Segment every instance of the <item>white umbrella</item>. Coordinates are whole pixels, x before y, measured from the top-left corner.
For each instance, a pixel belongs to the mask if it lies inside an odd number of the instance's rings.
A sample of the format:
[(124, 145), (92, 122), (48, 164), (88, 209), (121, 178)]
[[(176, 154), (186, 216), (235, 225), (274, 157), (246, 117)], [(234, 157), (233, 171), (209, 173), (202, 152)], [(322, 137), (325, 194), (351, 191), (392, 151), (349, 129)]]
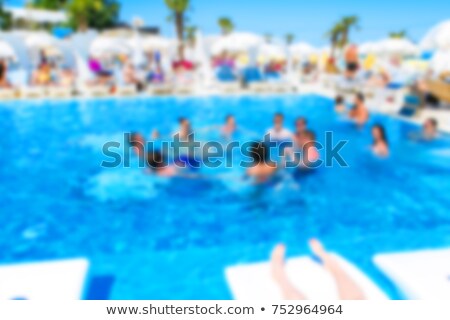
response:
[(16, 54), (15, 50), (6, 42), (2, 41), (0, 41), (0, 58), (5, 59), (9, 59), (16, 60), (17, 57)]
[(167, 50), (171, 47), (172, 43), (169, 39), (161, 37), (155, 36), (150, 36), (152, 37), (147, 37), (142, 39), (142, 48), (146, 51), (160, 50), (163, 51)]
[(315, 53), (316, 49), (312, 46), (306, 43), (302, 42), (289, 46), (289, 50), (290, 54), (294, 57), (299, 58), (303, 58)]
[(127, 54), (130, 52), (130, 48), (121, 39), (110, 37), (97, 37), (92, 43), (89, 50), (90, 54), (95, 55), (110, 55)]
[(419, 49), (417, 46), (407, 39), (401, 38), (389, 38), (379, 42), (374, 45), (374, 53), (382, 55), (392, 55), (411, 56), (419, 54)]
[(358, 50), (360, 54), (365, 55), (372, 54), (376, 52), (377, 50), (377, 43), (375, 42), (366, 42), (359, 46)]
[(37, 34), (34, 34), (27, 36), (25, 40), (25, 44), (28, 48), (33, 49), (42, 49), (50, 47), (54, 47), (57, 46), (57, 39), (50, 35), (45, 33), (41, 33)]
[(223, 36), (216, 41), (212, 46), (211, 51), (214, 54), (218, 54), (225, 51), (232, 52), (239, 52), (248, 51), (249, 49), (257, 47), (263, 43), (262, 37), (251, 33), (241, 32), (236, 32), (228, 35)]
[(262, 45), (258, 48), (259, 56), (262, 57), (272, 59), (285, 59), (286, 57), (286, 53), (284, 49), (280, 46), (278, 46), (274, 44), (267, 44), (267, 43)]
[(430, 62), (429, 67), (435, 72), (439, 74), (439, 73), (446, 72), (450, 72), (450, 51), (439, 51), (434, 54), (434, 55)]
[(450, 50), (450, 20), (441, 23), (431, 29), (425, 36), (422, 40), (420, 44), (421, 49), (426, 50)]

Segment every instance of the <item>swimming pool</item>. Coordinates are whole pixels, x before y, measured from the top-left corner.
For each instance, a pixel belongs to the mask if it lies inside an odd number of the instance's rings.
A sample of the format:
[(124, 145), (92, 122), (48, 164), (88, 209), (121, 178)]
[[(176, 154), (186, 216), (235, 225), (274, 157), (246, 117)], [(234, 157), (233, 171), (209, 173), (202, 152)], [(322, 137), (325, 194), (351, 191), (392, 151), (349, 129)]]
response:
[[(0, 163), (0, 197), (2, 224), (0, 243), (0, 263), (78, 257), (86, 257), (92, 262), (90, 276), (110, 276), (115, 282), (109, 294), (109, 299), (231, 299), (224, 277), (225, 265), (266, 260), (276, 242), (287, 243), (289, 255), (307, 254), (306, 240), (312, 237), (319, 237), (330, 250), (338, 252), (358, 265), (393, 297), (397, 297), (391, 286), (375, 268), (370, 260), (374, 253), (450, 246), (450, 162), (447, 142), (425, 145), (405, 140), (409, 131), (419, 129), (408, 123), (378, 115), (372, 117), (371, 122), (381, 122), (386, 126), (393, 153), (391, 159), (382, 161), (372, 157), (368, 151), (371, 141), (369, 131), (359, 132), (333, 114), (331, 100), (317, 96), (169, 98), (149, 98), (19, 102), (3, 103), (0, 108), (0, 122), (3, 129)], [(313, 174), (296, 178), (301, 189), (273, 188), (251, 196), (225, 179), (175, 180), (149, 183), (142, 171), (124, 168), (106, 169), (99, 165), (105, 158), (101, 150), (103, 143), (120, 139), (124, 132), (137, 131), (148, 134), (156, 127), (164, 134), (172, 132), (180, 115), (189, 117), (195, 129), (221, 124), (227, 114), (234, 113), (239, 124), (262, 136), (270, 126), (274, 112), (283, 112), (290, 129), (296, 116), (306, 116), (319, 141), (323, 141), (325, 131), (333, 131), (335, 140), (344, 139), (349, 141), (342, 153), (350, 167), (321, 168)]]

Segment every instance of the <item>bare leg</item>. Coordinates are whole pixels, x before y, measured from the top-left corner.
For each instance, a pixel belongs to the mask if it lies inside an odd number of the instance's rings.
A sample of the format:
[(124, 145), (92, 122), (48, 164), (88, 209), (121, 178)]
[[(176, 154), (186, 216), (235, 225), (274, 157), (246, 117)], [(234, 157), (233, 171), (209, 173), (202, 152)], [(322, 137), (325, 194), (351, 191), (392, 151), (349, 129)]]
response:
[(286, 249), (284, 245), (279, 245), (272, 251), (271, 261), (271, 265), (273, 277), (279, 286), (282, 292), (284, 299), (291, 300), (306, 300), (306, 297), (295, 288), (289, 280), (285, 271), (285, 253)]
[(316, 256), (322, 260), (324, 268), (330, 272), (334, 279), (337, 285), (339, 294), (339, 299), (344, 300), (365, 300), (366, 298), (363, 292), (355, 282), (345, 272), (339, 265), (337, 261), (332, 256), (327, 253), (320, 242), (316, 240), (310, 240), (310, 247), (312, 251)]

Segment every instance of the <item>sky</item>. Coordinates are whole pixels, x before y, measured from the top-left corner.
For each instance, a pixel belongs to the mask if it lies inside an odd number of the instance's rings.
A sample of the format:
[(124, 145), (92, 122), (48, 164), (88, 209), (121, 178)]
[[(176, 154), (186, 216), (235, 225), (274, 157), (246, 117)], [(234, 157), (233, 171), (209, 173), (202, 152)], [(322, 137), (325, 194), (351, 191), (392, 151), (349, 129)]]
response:
[[(285, 34), (290, 33), (295, 34), (295, 41), (305, 41), (317, 46), (328, 44), (324, 35), (331, 26), (343, 16), (348, 15), (357, 15), (360, 19), (360, 30), (351, 33), (351, 40), (355, 42), (363, 42), (385, 38), (389, 32), (406, 30), (410, 38), (415, 41), (419, 41), (431, 27), (442, 21), (450, 19), (450, 0), (346, 0), (221, 0), (191, 0), (190, 8), (188, 12), (189, 24), (199, 27), (204, 34), (216, 34), (220, 32), (217, 23), (218, 18), (224, 16), (229, 17), (234, 23), (238, 31), (256, 32), (262, 34), (271, 34), (275, 37), (283, 39)], [(174, 36), (174, 26), (166, 20), (170, 13), (165, 5), (164, 0), (122, 0), (121, 21), (131, 22), (134, 17), (141, 17), (148, 26), (159, 26), (162, 34), (168, 36)], [(24, 0), (6, 0), (12, 5), (23, 5)]]

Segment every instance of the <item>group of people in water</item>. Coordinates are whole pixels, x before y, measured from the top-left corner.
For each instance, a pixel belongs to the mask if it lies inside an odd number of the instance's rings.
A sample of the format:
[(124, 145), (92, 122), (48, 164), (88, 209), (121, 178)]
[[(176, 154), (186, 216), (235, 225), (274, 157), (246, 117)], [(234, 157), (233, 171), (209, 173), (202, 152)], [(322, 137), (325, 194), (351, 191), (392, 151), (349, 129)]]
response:
[[(284, 114), (276, 113), (273, 120), (273, 127), (269, 129), (262, 140), (253, 142), (248, 149), (248, 156), (251, 160), (246, 168), (245, 177), (250, 178), (256, 183), (264, 183), (271, 180), (281, 169), (286, 167), (287, 162), (294, 163), (296, 168), (303, 171), (310, 171), (316, 168), (316, 162), (321, 158), (316, 142), (316, 134), (308, 128), (308, 122), (306, 118), (300, 117), (295, 120), (294, 127), (294, 133), (284, 127)], [(199, 175), (198, 170), (202, 162), (196, 159), (202, 159), (202, 155), (189, 150), (176, 155), (171, 154), (166, 150), (156, 149), (145, 151), (146, 142), (144, 137), (138, 133), (131, 133), (129, 142), (136, 155), (144, 161), (150, 173), (164, 177), (176, 176), (195, 177)], [(337, 97), (335, 103), (335, 111), (340, 114), (345, 114), (350, 119), (358, 129), (366, 126), (370, 118), (370, 114), (365, 104), (364, 96), (359, 92), (355, 97), (353, 108), (348, 109), (343, 97)], [(390, 151), (389, 144), (385, 128), (380, 124), (373, 124), (371, 131), (373, 141), (371, 148), (372, 153), (381, 158), (389, 157)], [(237, 133), (243, 130), (237, 123), (234, 115), (228, 115), (220, 129), (220, 134), (225, 142), (237, 138)], [(178, 138), (180, 142), (188, 143), (194, 143), (194, 131), (189, 120), (185, 118), (179, 118), (179, 128), (172, 136)], [(412, 138), (420, 140), (434, 140), (437, 136), (437, 121), (433, 119), (428, 119), (423, 126), (422, 132)], [(156, 129), (152, 134), (152, 140), (156, 141), (162, 137)], [(273, 149), (270, 148), (270, 144), (275, 144), (278, 158), (274, 159)]]
[[(273, 160), (269, 144), (274, 144), (280, 152), (274, 155), (286, 160), (296, 161), (297, 167), (302, 170), (312, 169), (315, 162), (321, 157), (315, 145), (316, 137), (314, 132), (308, 129), (306, 118), (301, 117), (295, 120), (295, 132), (293, 133), (284, 127), (284, 115), (278, 112), (274, 117), (274, 126), (269, 130), (261, 141), (255, 141), (250, 144), (247, 153), (250, 160), (246, 170), (245, 177), (250, 178), (256, 183), (264, 183), (274, 176), (278, 170), (283, 164)], [(169, 163), (169, 154), (162, 149), (145, 151), (146, 140), (140, 133), (131, 133), (129, 141), (130, 145), (137, 156), (144, 160), (150, 172), (159, 176), (194, 176), (196, 171), (199, 167), (199, 162), (193, 153), (188, 151), (173, 156), (173, 163)], [(230, 141), (244, 130), (237, 125), (236, 118), (232, 115), (227, 115), (219, 131), (223, 141)], [(186, 118), (179, 118), (179, 129), (172, 135), (182, 142), (188, 143), (193, 142), (194, 136), (190, 121)], [(151, 137), (153, 141), (160, 139), (159, 131), (153, 131)]]
[[(349, 119), (350, 119), (355, 123), (357, 127), (362, 128), (367, 124), (370, 118), (370, 114), (365, 104), (365, 99), (363, 93), (356, 93), (353, 107), (348, 112), (343, 96), (337, 96), (335, 100), (335, 111), (340, 114), (347, 114)], [(371, 148), (372, 152), (377, 156), (384, 158), (389, 156), (390, 152), (388, 138), (384, 126), (378, 123), (372, 126), (372, 134), (373, 142)], [(410, 137), (416, 140), (430, 141), (435, 139), (438, 135), (438, 124), (437, 120), (433, 118), (428, 118), (423, 125), (422, 130), (419, 134), (415, 134)]]

